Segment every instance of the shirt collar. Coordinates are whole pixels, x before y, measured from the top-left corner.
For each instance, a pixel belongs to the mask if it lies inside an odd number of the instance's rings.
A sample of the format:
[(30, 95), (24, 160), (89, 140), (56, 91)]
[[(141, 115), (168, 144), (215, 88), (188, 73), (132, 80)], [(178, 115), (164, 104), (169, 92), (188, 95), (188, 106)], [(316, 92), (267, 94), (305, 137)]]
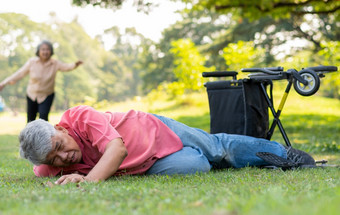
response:
[(53, 64), (53, 61), (51, 57), (47, 62), (43, 63), (38, 56), (37, 61), (38, 62), (42, 64), (42, 65), (47, 66)]

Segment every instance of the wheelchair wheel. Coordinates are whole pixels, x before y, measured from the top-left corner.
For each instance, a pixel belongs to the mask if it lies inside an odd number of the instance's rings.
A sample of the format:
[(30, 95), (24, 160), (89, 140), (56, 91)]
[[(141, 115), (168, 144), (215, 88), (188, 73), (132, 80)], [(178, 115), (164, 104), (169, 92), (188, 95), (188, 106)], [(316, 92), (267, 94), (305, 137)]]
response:
[(320, 86), (320, 80), (318, 76), (315, 71), (310, 70), (306, 70), (308, 71), (303, 71), (299, 72), (299, 75), (308, 82), (307, 85), (305, 85), (297, 80), (295, 78), (294, 83), (294, 88), (300, 95), (305, 96), (310, 96), (316, 93), (318, 90)]

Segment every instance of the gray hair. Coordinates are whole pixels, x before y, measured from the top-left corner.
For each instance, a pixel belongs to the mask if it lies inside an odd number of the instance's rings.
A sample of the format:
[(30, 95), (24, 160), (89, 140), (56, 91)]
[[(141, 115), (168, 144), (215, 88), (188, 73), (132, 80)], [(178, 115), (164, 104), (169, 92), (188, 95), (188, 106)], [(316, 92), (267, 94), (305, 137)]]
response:
[(39, 119), (28, 123), (26, 126), (21, 132), (19, 136), (20, 146), (20, 156), (28, 160), (35, 165), (39, 165), (44, 163), (48, 154), (52, 149), (52, 142), (51, 137), (55, 136), (56, 131), (53, 125), (42, 119)]

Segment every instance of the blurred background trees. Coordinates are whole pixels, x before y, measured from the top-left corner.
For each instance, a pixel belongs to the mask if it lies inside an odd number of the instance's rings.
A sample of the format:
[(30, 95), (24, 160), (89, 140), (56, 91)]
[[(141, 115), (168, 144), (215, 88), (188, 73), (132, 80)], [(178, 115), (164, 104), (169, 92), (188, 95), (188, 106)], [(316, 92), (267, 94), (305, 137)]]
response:
[[(163, 30), (160, 41), (153, 41), (145, 37), (132, 28), (122, 29), (113, 26), (94, 39), (88, 36), (75, 19), (69, 23), (60, 22), (52, 12), (49, 23), (35, 23), (25, 15), (10, 13), (0, 14), (0, 80), (18, 70), (29, 58), (34, 56), (36, 46), (43, 38), (54, 42), (55, 58), (67, 62), (73, 62), (80, 58), (86, 63), (73, 72), (67, 73), (60, 72), (57, 76), (55, 109), (64, 109), (79, 103), (96, 104), (119, 101), (146, 94), (165, 85), (175, 95), (204, 89), (200, 72), (210, 70), (239, 70), (245, 67), (283, 66), (287, 69), (292, 68), (300, 69), (307, 66), (326, 65), (340, 65), (340, 18), (339, 13), (340, 1), (332, 0), (278, 0), (270, 1), (222, 0), (218, 1), (206, 0), (193, 1), (181, 0), (188, 5), (183, 11), (179, 11), (183, 19)], [(6, 87), (0, 94), (11, 108), (24, 109), (27, 77), (15, 85)], [(320, 93), (326, 96), (340, 99), (340, 74), (332, 73), (322, 80), (327, 87), (321, 87)], [(90, 4), (118, 10), (125, 0), (72, 0), (75, 5), (84, 6)], [(157, 4), (147, 0), (134, 0), (137, 11), (147, 12), (151, 10), (157, 10)], [(104, 38), (111, 41), (111, 47), (104, 47)]]

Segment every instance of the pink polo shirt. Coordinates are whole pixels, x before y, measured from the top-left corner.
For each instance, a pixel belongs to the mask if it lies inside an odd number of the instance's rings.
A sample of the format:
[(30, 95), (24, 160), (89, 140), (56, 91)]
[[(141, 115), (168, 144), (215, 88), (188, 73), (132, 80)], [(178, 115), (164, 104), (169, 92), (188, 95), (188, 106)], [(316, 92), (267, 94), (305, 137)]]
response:
[(97, 163), (105, 151), (106, 144), (116, 138), (122, 138), (128, 152), (128, 156), (123, 161), (115, 175), (132, 174), (144, 174), (157, 160), (182, 149), (183, 145), (179, 137), (162, 122), (157, 118), (151, 114), (132, 110), (126, 113), (118, 112), (107, 112), (105, 113), (99, 112), (92, 108), (87, 106), (77, 106), (66, 111), (63, 115), (59, 124), (68, 130), (70, 136), (72, 136), (79, 146), (83, 155), (82, 162), (63, 168), (44, 165), (34, 166), (34, 174), (40, 177), (53, 176), (60, 174), (68, 174), (76, 172), (84, 174), (88, 174)]

